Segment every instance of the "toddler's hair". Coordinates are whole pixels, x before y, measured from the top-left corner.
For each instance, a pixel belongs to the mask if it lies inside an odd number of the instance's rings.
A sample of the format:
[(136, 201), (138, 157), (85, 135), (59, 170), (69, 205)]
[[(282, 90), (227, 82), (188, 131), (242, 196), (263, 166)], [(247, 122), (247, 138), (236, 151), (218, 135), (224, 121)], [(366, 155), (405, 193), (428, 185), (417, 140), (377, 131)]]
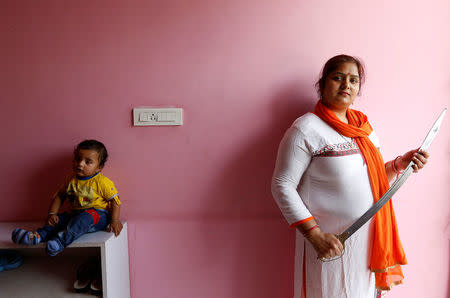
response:
[(78, 144), (74, 150), (74, 154), (75, 154), (80, 150), (82, 149), (87, 150), (94, 150), (98, 152), (99, 156), (99, 164), (102, 168), (106, 162), (108, 158), (108, 153), (106, 148), (103, 143), (100, 142), (96, 140), (85, 140)]

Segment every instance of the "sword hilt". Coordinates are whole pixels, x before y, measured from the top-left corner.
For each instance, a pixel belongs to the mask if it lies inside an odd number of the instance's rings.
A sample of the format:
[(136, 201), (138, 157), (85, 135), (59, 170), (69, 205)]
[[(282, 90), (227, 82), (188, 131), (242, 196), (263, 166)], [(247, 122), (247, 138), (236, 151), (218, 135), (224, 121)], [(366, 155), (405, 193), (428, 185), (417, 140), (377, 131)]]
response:
[(340, 241), (343, 246), (343, 251), (342, 249), (341, 255), (330, 258), (318, 257), (316, 258), (322, 262), (328, 262), (336, 260), (340, 258), (344, 255), (345, 249), (345, 241), (349, 238), (350, 234), (347, 232), (343, 232), (343, 233), (338, 235), (336, 234), (333, 235)]
[(349, 232), (343, 232), (342, 234), (336, 235), (335, 235), (345, 248), (344, 242), (350, 237), (350, 236)]

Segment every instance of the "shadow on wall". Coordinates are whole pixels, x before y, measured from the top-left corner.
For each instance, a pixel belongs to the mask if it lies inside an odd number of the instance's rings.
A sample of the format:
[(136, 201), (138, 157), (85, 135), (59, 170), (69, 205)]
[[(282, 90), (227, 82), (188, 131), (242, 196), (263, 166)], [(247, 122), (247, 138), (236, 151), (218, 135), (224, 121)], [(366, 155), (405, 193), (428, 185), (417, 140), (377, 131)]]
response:
[[(269, 217), (278, 218), (280, 214), (272, 198), (270, 186), (278, 148), (280, 142), (285, 132), (292, 124), (294, 120), (313, 109), (317, 99), (312, 95), (302, 97), (302, 90), (307, 90), (311, 88), (301, 88), (297, 82), (288, 85), (273, 96), (271, 101), (272, 105), (271, 112), (272, 120), (262, 134), (248, 137), (248, 145), (235, 156), (223, 170), (219, 171), (215, 181), (205, 194), (205, 198), (210, 198), (215, 194), (210, 193), (211, 189), (220, 190), (220, 198), (226, 198), (227, 202), (219, 202), (223, 208), (218, 216), (226, 218), (265, 218)], [(210, 214), (212, 210), (218, 210), (212, 206), (207, 206), (202, 214)], [(215, 202), (207, 199), (205, 201)]]
[[(256, 297), (264, 298), (281, 297), (289, 297), (293, 295), (293, 272), (295, 235), (289, 229), (272, 197), (271, 190), (271, 180), (279, 144), (285, 132), (291, 125), (295, 119), (313, 109), (317, 98), (311, 94), (303, 93), (303, 90), (310, 90), (310, 86), (302, 88), (298, 82), (292, 82), (275, 94), (271, 100), (273, 117), (264, 133), (260, 135), (250, 136), (248, 144), (228, 165), (224, 170), (219, 172), (217, 178), (210, 189), (221, 190), (220, 198), (226, 198), (227, 202), (219, 202), (223, 209), (219, 216), (225, 220), (234, 219), (239, 222), (235, 238), (239, 244), (236, 255), (235, 263), (229, 265), (235, 268), (234, 292), (233, 298)], [(217, 248), (217, 244), (210, 243), (206, 236), (204, 246)], [(204, 214), (211, 210), (218, 210), (213, 206), (206, 206)], [(205, 193), (210, 197), (215, 194)], [(220, 251), (215, 253), (220, 256)]]
[(67, 175), (71, 173), (72, 155), (72, 151), (55, 156), (51, 156), (49, 161), (41, 160), (40, 167), (34, 169), (26, 172), (27, 174), (24, 178), (24, 187), (25, 191), (23, 204), (19, 204), (22, 209), (17, 212), (17, 220), (30, 221), (44, 221), (54, 194), (57, 191)]

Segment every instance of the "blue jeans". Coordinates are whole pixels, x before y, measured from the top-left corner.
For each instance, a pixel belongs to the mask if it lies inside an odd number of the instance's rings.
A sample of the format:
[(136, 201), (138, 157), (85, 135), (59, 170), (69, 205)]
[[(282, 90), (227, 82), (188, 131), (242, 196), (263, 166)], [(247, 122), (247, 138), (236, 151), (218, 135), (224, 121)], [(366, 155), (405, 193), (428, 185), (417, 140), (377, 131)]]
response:
[(41, 237), (42, 241), (47, 241), (47, 245), (46, 250), (49, 255), (54, 256), (60, 252), (78, 238), (84, 234), (102, 230), (108, 225), (108, 212), (105, 210), (90, 208), (91, 209), (79, 210), (75, 210), (70, 213), (65, 212), (57, 215), (59, 220), (56, 226), (52, 226), (46, 225), (41, 228), (37, 229), (37, 231)]

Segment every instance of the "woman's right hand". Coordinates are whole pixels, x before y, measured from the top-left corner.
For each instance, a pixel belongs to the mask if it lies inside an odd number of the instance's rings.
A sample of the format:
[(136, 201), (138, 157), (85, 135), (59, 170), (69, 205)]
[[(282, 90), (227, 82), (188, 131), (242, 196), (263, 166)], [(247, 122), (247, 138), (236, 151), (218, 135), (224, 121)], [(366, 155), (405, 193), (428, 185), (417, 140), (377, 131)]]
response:
[(319, 228), (315, 228), (305, 235), (305, 238), (312, 244), (318, 255), (318, 258), (324, 258), (329, 259), (341, 255), (344, 248), (342, 244), (334, 234), (327, 233), (323, 233)]
[(47, 218), (47, 225), (51, 226), (55, 226), (57, 225), (59, 221), (59, 217), (55, 214), (49, 214)]

